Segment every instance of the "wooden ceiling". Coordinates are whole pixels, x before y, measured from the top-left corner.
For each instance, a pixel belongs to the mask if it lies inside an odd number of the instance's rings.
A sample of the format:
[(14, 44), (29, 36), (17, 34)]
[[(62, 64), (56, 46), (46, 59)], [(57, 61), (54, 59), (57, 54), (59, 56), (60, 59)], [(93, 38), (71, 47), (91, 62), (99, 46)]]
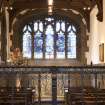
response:
[[(95, 5), (97, 5), (98, 9), (97, 19), (100, 21), (103, 21), (103, 8), (102, 1), (104, 0), (54, 0), (53, 9), (71, 9), (75, 10), (79, 12), (85, 16), (89, 15), (91, 10), (92, 10)], [(40, 8), (38, 9), (42, 8), (40, 9), (44, 8), (48, 8), (48, 5), (47, 0), (0, 0), (0, 4), (1, 6), (4, 2), (4, 6), (13, 6), (14, 9), (19, 11), (20, 10), (31, 9)]]
[[(94, 4), (95, 6), (95, 1), (97, 0), (54, 0), (54, 8), (69, 8), (83, 10), (84, 7), (89, 8), (87, 7), (93, 8)], [(9, 4), (14, 6), (16, 8), (25, 8), (23, 9), (28, 8), (47, 8), (48, 6), (47, 0), (4, 0), (7, 5), (9, 1)]]
[[(90, 13), (94, 6), (97, 5), (98, 9), (97, 19), (100, 21), (103, 21), (103, 0), (53, 0), (54, 2), (53, 6), (53, 10), (59, 9), (63, 9), (67, 10), (72, 9), (78, 11), (85, 19), (89, 27), (90, 19)], [(48, 1), (46, 0), (0, 0), (0, 8), (3, 7), (7, 6), (10, 7), (12, 6), (13, 8), (13, 10), (10, 10), (10, 15), (12, 19), (15, 15), (16, 17), (16, 14), (23, 10), (28, 9), (47, 9), (48, 7)]]

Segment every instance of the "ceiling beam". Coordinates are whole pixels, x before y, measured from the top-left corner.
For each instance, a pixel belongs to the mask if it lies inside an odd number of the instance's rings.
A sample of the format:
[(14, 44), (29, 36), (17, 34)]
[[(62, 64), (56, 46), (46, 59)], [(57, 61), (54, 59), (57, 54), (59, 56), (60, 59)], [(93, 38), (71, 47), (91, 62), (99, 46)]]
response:
[[(36, 3), (30, 3), (26, 2), (26, 3), (23, 2), (19, 3), (21, 2), (18, 2), (14, 3), (13, 7), (19, 9), (19, 8), (23, 9), (27, 9), (40, 8), (48, 8), (48, 7), (47, 3), (40, 3), (42, 2)], [(68, 3), (63, 1), (62, 2), (58, 2), (54, 3), (54, 8), (66, 8), (73, 9), (73, 8), (77, 10), (78, 9), (83, 9), (82, 6), (83, 8), (83, 4), (79, 2), (75, 2), (71, 3), (68, 5)]]

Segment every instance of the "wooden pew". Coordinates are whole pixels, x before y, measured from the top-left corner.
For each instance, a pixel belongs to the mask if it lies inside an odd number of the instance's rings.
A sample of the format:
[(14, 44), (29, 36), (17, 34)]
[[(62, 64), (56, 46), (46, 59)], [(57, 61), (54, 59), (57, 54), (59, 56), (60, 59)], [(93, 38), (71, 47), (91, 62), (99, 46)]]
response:
[(10, 87), (6, 88), (7, 87), (1, 87), (0, 90), (0, 105), (9, 105), (13, 104), (14, 105), (19, 105), (17, 104), (22, 105), (28, 105), (32, 103), (32, 97), (33, 93), (31, 87), (30, 89), (28, 88), (19, 88), (21, 89), (14, 87), (15, 88)]
[(82, 89), (79, 87), (73, 88), (75, 87), (71, 88), (70, 88), (68, 93), (66, 95), (66, 99), (67, 103), (66, 101), (67, 105), (83, 105), (81, 104), (86, 105), (105, 105), (105, 90), (103, 89), (96, 89), (91, 87), (87, 87), (83, 89)]

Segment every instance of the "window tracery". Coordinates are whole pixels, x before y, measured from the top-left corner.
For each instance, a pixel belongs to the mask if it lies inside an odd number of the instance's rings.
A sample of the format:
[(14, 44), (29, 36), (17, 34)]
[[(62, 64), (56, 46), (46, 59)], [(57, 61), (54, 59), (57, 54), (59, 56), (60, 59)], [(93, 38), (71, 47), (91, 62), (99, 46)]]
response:
[[(32, 55), (34, 55), (34, 58), (37, 59), (76, 59), (77, 52), (76, 51), (76, 43), (77, 41), (76, 28), (73, 24), (68, 22), (67, 20), (57, 19), (53, 17), (45, 17), (44, 19), (40, 19), (34, 20), (30, 23), (26, 24), (23, 29), (23, 57), (32, 58)], [(33, 53), (32, 49), (34, 49), (34, 54), (31, 53)], [(33, 34), (31, 33), (34, 33), (34, 37), (32, 37)], [(35, 39), (32, 39), (33, 38)], [(35, 41), (32, 41), (33, 40)]]

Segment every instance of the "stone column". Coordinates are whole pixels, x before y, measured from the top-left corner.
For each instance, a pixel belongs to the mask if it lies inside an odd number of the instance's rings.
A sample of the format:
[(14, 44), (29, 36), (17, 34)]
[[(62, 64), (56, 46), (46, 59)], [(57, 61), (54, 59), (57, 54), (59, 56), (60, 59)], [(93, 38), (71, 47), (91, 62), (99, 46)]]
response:
[(6, 39), (7, 43), (7, 47), (6, 45), (7, 53), (7, 60), (9, 60), (10, 50), (10, 42), (9, 29), (9, 16), (8, 7), (5, 7), (5, 13), (6, 25), (6, 33), (7, 41)]

